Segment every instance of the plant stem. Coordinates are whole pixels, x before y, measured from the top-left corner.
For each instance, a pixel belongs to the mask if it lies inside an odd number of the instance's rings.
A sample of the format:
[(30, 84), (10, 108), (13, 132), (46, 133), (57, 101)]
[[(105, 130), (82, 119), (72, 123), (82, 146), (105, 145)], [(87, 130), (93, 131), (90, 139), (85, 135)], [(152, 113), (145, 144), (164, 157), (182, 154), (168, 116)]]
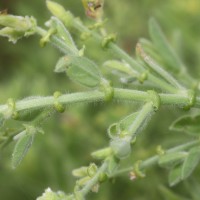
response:
[(133, 123), (129, 128), (129, 131), (132, 136), (132, 139), (137, 134), (139, 129), (142, 128), (146, 121), (149, 116), (154, 112), (154, 108), (153, 107), (152, 102), (149, 102), (145, 104), (140, 111)]
[[(166, 153), (170, 153), (177, 152), (189, 149), (190, 148), (199, 144), (200, 144), (200, 141), (195, 140), (184, 144), (182, 144), (180, 145), (167, 150), (166, 149)], [(141, 170), (144, 170), (156, 164), (157, 164), (157, 163), (159, 159), (159, 155), (154, 155), (156, 156), (153, 156), (141, 162), (140, 167)], [(122, 169), (119, 170), (109, 176), (109, 178), (115, 177), (120, 175), (121, 174), (129, 172), (133, 170), (133, 164), (132, 166)]]
[[(88, 103), (100, 101), (104, 101), (105, 95), (103, 92), (97, 91), (88, 91), (86, 92), (80, 92), (69, 94), (64, 94), (60, 96), (57, 100), (59, 103), (66, 105), (80, 103)], [(50, 96), (46, 97), (34, 97), (26, 99), (21, 100), (16, 102), (16, 111), (20, 111), (32, 109), (37, 108), (41, 108), (46, 107), (53, 106), (55, 100), (53, 96)], [(149, 101), (149, 94), (146, 92), (134, 90), (124, 89), (114, 88), (114, 93), (113, 100), (127, 101), (131, 103), (138, 102), (145, 102)], [(161, 93), (159, 94), (161, 101), (161, 105), (173, 105), (184, 106), (188, 105), (189, 99), (187, 95), (181, 94), (165, 94)], [(0, 113), (4, 113), (8, 109), (8, 105), (0, 105)], [(197, 96), (195, 105), (192, 107), (200, 108), (200, 97), (198, 97)]]

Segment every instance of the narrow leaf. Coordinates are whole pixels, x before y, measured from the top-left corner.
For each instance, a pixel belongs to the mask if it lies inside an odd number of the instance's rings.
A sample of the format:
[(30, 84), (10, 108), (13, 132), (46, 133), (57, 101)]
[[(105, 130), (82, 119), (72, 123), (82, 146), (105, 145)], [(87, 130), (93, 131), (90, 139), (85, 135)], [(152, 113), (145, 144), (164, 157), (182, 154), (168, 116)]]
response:
[(156, 20), (152, 18), (149, 22), (149, 30), (150, 36), (158, 51), (160, 55), (166, 63), (167, 63), (171, 70), (178, 72), (180, 72), (182, 69), (183, 65), (173, 49), (168, 42), (160, 27), (156, 21)]
[(168, 167), (170, 168), (174, 166), (174, 165), (179, 163), (182, 162), (187, 155), (187, 153), (185, 152), (174, 152), (176, 153), (172, 152), (174, 153), (168, 153), (160, 156), (158, 163), (161, 167)]
[(181, 173), (182, 180), (184, 180), (188, 178), (192, 173), (197, 166), (200, 160), (200, 147), (196, 147), (192, 148), (189, 152), (189, 154), (186, 158), (183, 164), (182, 170)]
[(12, 166), (15, 168), (20, 164), (23, 158), (24, 158), (32, 144), (34, 137), (34, 135), (25, 135), (19, 139), (15, 146), (12, 156)]
[(170, 171), (168, 178), (168, 180), (170, 187), (172, 187), (179, 183), (182, 179), (181, 178), (182, 165), (179, 165), (175, 167)]
[(57, 18), (56, 17), (52, 17), (51, 19), (53, 24), (52, 25), (56, 27), (57, 33), (56, 33), (63, 41), (64, 39), (65, 44), (69, 46), (76, 55), (78, 55), (78, 50), (72, 38), (70, 33), (69, 32), (65, 27), (63, 23)]
[(170, 130), (179, 131), (187, 133), (194, 136), (200, 136), (200, 115), (193, 116), (187, 115), (185, 116), (183, 116), (174, 121), (170, 127)]

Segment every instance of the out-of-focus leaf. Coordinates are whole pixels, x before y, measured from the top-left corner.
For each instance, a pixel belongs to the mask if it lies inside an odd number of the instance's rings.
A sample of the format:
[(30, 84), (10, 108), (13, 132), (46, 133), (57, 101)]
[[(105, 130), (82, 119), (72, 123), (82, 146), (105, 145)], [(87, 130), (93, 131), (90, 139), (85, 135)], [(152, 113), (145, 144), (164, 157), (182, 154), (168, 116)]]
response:
[(179, 166), (176, 166), (172, 169), (171, 169), (169, 173), (168, 180), (169, 184), (171, 187), (176, 185), (177, 184), (182, 180), (181, 177), (182, 165), (177, 165)]
[(100, 84), (101, 77), (100, 72), (96, 64), (90, 60), (85, 57), (80, 57), (72, 56), (71, 59), (71, 63), (69, 67), (67, 69), (67, 74), (72, 80), (77, 82), (83, 85), (90, 87), (94, 87)]
[(200, 147), (195, 147), (190, 150), (188, 155), (184, 161), (182, 168), (181, 176), (182, 180), (184, 180), (189, 177), (197, 166), (200, 160)]
[(0, 129), (3, 125), (5, 120), (3, 114), (0, 113)]
[(167, 66), (173, 71), (178, 72), (182, 71), (183, 66), (184, 67), (182, 63), (178, 57), (173, 49), (168, 42), (160, 27), (156, 21), (155, 19), (151, 18), (149, 22), (149, 30), (150, 36), (160, 55), (163, 59), (168, 65)]
[(29, 134), (22, 136), (17, 142), (14, 149), (12, 156), (12, 166), (15, 168), (20, 164), (23, 158), (24, 158), (32, 144), (34, 137), (34, 135), (32, 134)]
[(186, 198), (175, 193), (171, 190), (166, 187), (161, 185), (160, 187), (159, 185), (159, 190), (161, 193), (163, 197), (163, 199), (168, 200), (190, 200)]
[(115, 170), (119, 167), (119, 163), (118, 165), (119, 161), (116, 157), (112, 156), (107, 159), (108, 165), (108, 170), (107, 168), (108, 175), (109, 175), (115, 172)]
[(193, 116), (187, 115), (185, 116), (183, 116), (174, 121), (170, 127), (170, 130), (186, 132), (187, 133), (194, 136), (200, 136), (200, 115)]
[(173, 167), (174, 165), (179, 163), (183, 161), (187, 155), (187, 153), (185, 152), (174, 152), (172, 153), (167, 153), (163, 155), (160, 156), (158, 163), (161, 167)]

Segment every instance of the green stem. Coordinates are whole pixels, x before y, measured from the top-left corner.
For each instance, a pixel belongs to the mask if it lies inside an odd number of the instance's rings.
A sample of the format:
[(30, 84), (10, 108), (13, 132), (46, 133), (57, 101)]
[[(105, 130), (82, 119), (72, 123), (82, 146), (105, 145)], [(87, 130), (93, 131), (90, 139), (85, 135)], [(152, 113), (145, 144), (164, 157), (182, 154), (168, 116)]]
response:
[[(166, 153), (170, 153), (177, 152), (181, 151), (186, 150), (192, 147), (200, 144), (200, 141), (194, 140), (196, 141), (193, 141), (183, 144), (180, 145), (167, 150)], [(140, 167), (141, 170), (144, 170), (158, 163), (159, 157), (159, 155), (154, 155), (156, 156), (153, 156), (141, 162)], [(115, 177), (121, 175), (121, 174), (129, 172), (133, 170), (133, 164), (132, 166), (122, 169), (119, 170), (109, 176), (109, 178)]]
[(154, 112), (154, 108), (153, 107), (152, 102), (149, 102), (145, 104), (140, 111), (133, 123), (129, 128), (129, 131), (133, 138), (136, 134), (137, 134), (139, 129), (144, 125), (149, 116)]
[[(59, 103), (66, 105), (70, 104), (83, 103), (88, 103), (100, 101), (104, 101), (105, 96), (104, 92), (96, 91), (89, 91), (85, 92), (79, 92), (70, 94), (66, 94), (62, 95), (57, 99)], [(34, 97), (26, 99), (21, 100), (16, 102), (16, 111), (20, 111), (32, 109), (36, 108), (40, 108), (52, 106), (54, 105), (55, 98), (53, 96), (50, 96), (46, 97)], [(149, 94), (146, 92), (134, 90), (124, 89), (114, 88), (114, 93), (113, 100), (127, 101), (131, 103), (138, 102), (145, 102), (149, 101)], [(188, 105), (189, 99), (187, 95), (181, 94), (165, 94), (161, 93), (159, 94), (161, 101), (161, 105), (173, 105), (184, 106)], [(8, 105), (0, 105), (0, 113), (4, 113), (8, 110)], [(200, 97), (197, 97), (196, 100), (195, 105), (192, 107), (200, 108)]]

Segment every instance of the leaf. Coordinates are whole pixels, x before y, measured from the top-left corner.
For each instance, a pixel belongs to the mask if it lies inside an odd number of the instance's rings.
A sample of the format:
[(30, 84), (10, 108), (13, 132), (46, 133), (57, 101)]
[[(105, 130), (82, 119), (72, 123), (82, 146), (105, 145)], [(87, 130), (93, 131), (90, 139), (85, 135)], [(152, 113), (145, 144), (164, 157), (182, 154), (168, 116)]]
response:
[(67, 75), (73, 80), (81, 84), (90, 87), (94, 87), (101, 83), (100, 82), (101, 77), (100, 72), (96, 64), (90, 60), (85, 57), (79, 57), (73, 56), (69, 59), (71, 59), (71, 63), (69, 67), (67, 69)]
[(43, 109), (30, 109), (32, 110), (28, 110), (20, 111), (16, 120), (19, 121), (31, 121), (37, 118), (43, 111)]
[(163, 155), (160, 156), (158, 163), (161, 167), (167, 167), (167, 168), (169, 167), (170, 168), (174, 166), (174, 165), (179, 163), (182, 162), (187, 155), (187, 153), (185, 152), (174, 152), (172, 153), (167, 153)]
[(185, 116), (183, 116), (174, 121), (170, 127), (170, 130), (179, 131), (181, 131), (189, 134), (195, 136), (200, 136), (200, 115), (193, 116), (187, 115)]
[(78, 53), (78, 50), (75, 44), (73, 39), (72, 39), (71, 35), (62, 22), (56, 17), (51, 17), (51, 19), (56, 27), (58, 36), (62, 38), (65, 42), (68, 45), (72, 48), (73, 48), (76, 53)]
[(123, 131), (128, 131), (129, 128), (137, 116), (138, 114), (138, 112), (135, 112), (131, 114), (124, 118), (120, 121), (118, 122), (120, 123), (114, 123), (109, 126), (108, 130), (108, 134), (110, 138), (114, 138), (119, 136), (119, 134)]
[(34, 135), (32, 134), (27, 134), (29, 135), (25, 135), (18, 140), (15, 146), (12, 156), (12, 166), (15, 168), (20, 164), (23, 158), (24, 158), (32, 144), (34, 137)]
[(160, 55), (166, 63), (167, 63), (171, 70), (178, 72), (182, 71), (182, 67), (184, 67), (178, 56), (177, 56), (175, 52), (168, 42), (160, 27), (156, 21), (156, 20), (152, 18), (149, 22), (149, 30), (150, 36)]
[(188, 200), (188, 199), (175, 193), (175, 192), (162, 185), (159, 185), (158, 188), (159, 192), (160, 191), (163, 198), (160, 199), (171, 200)]
[(168, 178), (169, 185), (172, 187), (179, 183), (182, 179), (181, 178), (182, 165), (177, 165), (179, 166), (175, 166), (172, 170), (171, 168)]
[(4, 125), (4, 121), (5, 121), (4, 117), (2, 113), (0, 113), (0, 128)]
[(55, 67), (54, 72), (58, 73), (65, 72), (71, 63), (71, 60), (69, 56), (64, 56), (60, 58), (57, 62)]
[(200, 147), (196, 147), (192, 148), (189, 152), (189, 154), (186, 158), (184, 162), (182, 167), (181, 176), (182, 180), (184, 180), (188, 178), (192, 173), (197, 166), (200, 160)]
[(108, 164), (108, 168), (107, 169), (108, 175), (110, 175), (115, 172), (115, 169), (116, 171), (119, 166), (119, 159), (118, 159), (114, 156), (110, 156), (107, 160)]

